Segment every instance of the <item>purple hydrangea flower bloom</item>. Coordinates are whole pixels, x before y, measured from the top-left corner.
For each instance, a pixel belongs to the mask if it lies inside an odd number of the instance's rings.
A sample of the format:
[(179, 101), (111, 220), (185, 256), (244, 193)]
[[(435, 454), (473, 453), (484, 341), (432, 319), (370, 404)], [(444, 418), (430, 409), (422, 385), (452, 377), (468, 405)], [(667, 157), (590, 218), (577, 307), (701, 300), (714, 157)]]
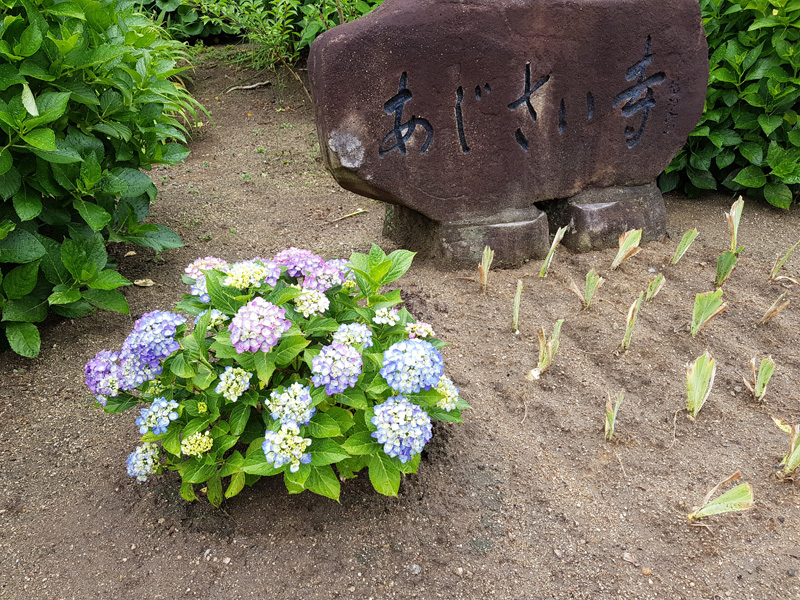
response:
[(141, 409), (141, 416), (136, 419), (135, 423), (139, 428), (139, 432), (143, 435), (152, 429), (153, 435), (160, 435), (166, 432), (170, 422), (176, 420), (180, 415), (174, 410), (178, 408), (178, 403), (173, 400), (167, 401), (164, 397), (159, 397), (154, 400), (150, 407)]
[(384, 354), (383, 366), (379, 373), (384, 377), (391, 388), (402, 393), (416, 393), (423, 389), (428, 390), (437, 385), (443, 373), (443, 360), (438, 350), (429, 342), (419, 339), (409, 339), (394, 344), (387, 349)]
[(228, 327), (231, 334), (231, 340), (237, 352), (241, 354), (247, 351), (256, 352), (256, 351), (269, 352), (278, 342), (282, 334), (291, 327), (290, 321), (285, 318), (285, 309), (279, 308), (260, 297), (256, 297), (239, 310), (232, 320)]
[(145, 482), (148, 476), (158, 472), (158, 464), (160, 456), (160, 451), (159, 447), (156, 443), (148, 442), (144, 442), (131, 453), (127, 459), (127, 474), (135, 478), (140, 482)]
[(366, 324), (360, 323), (352, 323), (350, 324), (341, 324), (337, 330), (333, 334), (333, 342), (352, 345), (360, 344), (365, 348), (373, 346), (372, 335), (372, 331)]
[(279, 265), (287, 267), (286, 274), (292, 277), (306, 276), (321, 268), (325, 264), (325, 260), (307, 250), (291, 247), (280, 252), (274, 257), (273, 261)]
[(321, 292), (325, 292), (332, 287), (343, 283), (344, 279), (339, 268), (326, 262), (323, 262), (314, 268), (305, 272), (305, 276), (302, 284), (304, 288), (310, 288)]
[(123, 344), (119, 357), (120, 363), (119, 371), (120, 389), (131, 390), (161, 374), (161, 362), (180, 348), (179, 342), (175, 338), (177, 327), (185, 322), (185, 318), (177, 313), (166, 311), (153, 311), (144, 315), (135, 322), (133, 330)]
[(198, 296), (203, 303), (210, 303), (210, 298), (208, 294), (205, 276), (205, 271), (212, 270), (217, 270), (225, 272), (228, 269), (229, 265), (226, 261), (212, 256), (198, 259), (194, 261), (186, 267), (185, 272), (187, 276), (195, 280), (195, 283), (190, 285), (190, 294)]
[(358, 351), (352, 346), (335, 342), (330, 345), (323, 347), (319, 355), (312, 359), (312, 383), (317, 387), (324, 385), (326, 394), (330, 396), (336, 393), (342, 393), (348, 388), (355, 386), (362, 369), (362, 358)]
[(186, 275), (191, 278), (197, 280), (203, 276), (205, 271), (212, 270), (217, 270), (225, 272), (229, 266), (227, 261), (211, 256), (208, 257), (197, 259), (187, 266), (185, 270)]
[(432, 429), (430, 417), (423, 409), (407, 400), (403, 395), (390, 397), (384, 402), (374, 407), (375, 415), (370, 421), (377, 427), (377, 431), (371, 433), (372, 437), (382, 444), (384, 452), (391, 457), (396, 457), (403, 463), (407, 462), (416, 454), (420, 453), (425, 445), (432, 438)]
[(118, 396), (120, 387), (119, 374), (119, 353), (106, 350), (102, 350), (85, 365), (85, 381), (87, 386), (94, 395), (99, 403), (104, 406), (106, 405), (107, 397), (114, 397)]

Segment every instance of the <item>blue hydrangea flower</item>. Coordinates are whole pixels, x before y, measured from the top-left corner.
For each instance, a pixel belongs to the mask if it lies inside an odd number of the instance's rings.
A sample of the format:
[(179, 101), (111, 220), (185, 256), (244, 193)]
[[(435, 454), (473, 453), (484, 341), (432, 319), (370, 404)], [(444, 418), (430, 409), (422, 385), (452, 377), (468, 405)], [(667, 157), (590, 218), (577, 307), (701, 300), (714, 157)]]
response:
[(263, 261), (258, 257), (254, 259), (235, 263), (226, 270), (227, 276), (224, 281), (224, 285), (233, 287), (242, 290), (252, 287), (258, 287), (265, 282), (269, 285), (274, 286), (281, 274), (281, 267), (272, 261)]
[(361, 344), (365, 348), (373, 346), (372, 335), (372, 331), (366, 324), (360, 323), (352, 323), (350, 324), (341, 324), (337, 330), (333, 334), (333, 342), (351, 345)]
[(227, 366), (219, 378), (219, 382), (215, 389), (216, 393), (222, 394), (228, 400), (235, 403), (241, 395), (249, 389), (252, 374), (241, 368), (235, 367)]
[(358, 351), (352, 346), (339, 343), (332, 343), (331, 345), (323, 347), (319, 355), (312, 359), (312, 383), (317, 387), (324, 385), (326, 394), (330, 396), (336, 393), (340, 393), (351, 387), (355, 386), (362, 369), (362, 358)]
[(299, 428), (292, 424), (283, 424), (279, 432), (275, 432), (267, 430), (265, 434), (265, 440), (262, 445), (267, 462), (277, 469), (288, 463), (290, 464), (290, 472), (294, 473), (298, 471), (301, 463), (306, 464), (311, 462), (311, 453), (305, 453), (306, 448), (312, 443), (311, 439), (300, 436)]
[(438, 401), (436, 406), (443, 409), (448, 412), (456, 408), (456, 403), (459, 397), (459, 392), (450, 378), (445, 375), (442, 375), (435, 389), (445, 397)]
[(120, 387), (119, 374), (119, 353), (106, 350), (102, 350), (85, 365), (85, 381), (90, 390), (101, 405), (105, 406), (108, 397), (114, 397), (118, 396)]
[(309, 386), (304, 386), (297, 381), (287, 388), (271, 391), (270, 398), (265, 401), (266, 406), (271, 412), (271, 417), (285, 425), (303, 426), (308, 424), (317, 410), (312, 405), (312, 400)]
[(120, 388), (124, 390), (131, 390), (161, 374), (161, 362), (180, 348), (179, 342), (175, 338), (177, 327), (185, 322), (185, 318), (177, 313), (166, 311), (153, 311), (144, 315), (135, 322), (133, 330), (123, 344), (119, 357), (120, 364), (119, 373)]
[(282, 334), (291, 327), (290, 321), (285, 318), (285, 309), (279, 308), (260, 297), (256, 297), (239, 310), (230, 323), (228, 328), (231, 334), (230, 338), (238, 354), (248, 351), (255, 352), (257, 351), (269, 352), (278, 342)]
[(375, 416), (370, 420), (378, 429), (370, 435), (383, 445), (384, 452), (391, 457), (396, 457), (403, 463), (407, 462), (415, 455), (421, 452), (424, 446), (432, 438), (432, 427), (430, 417), (423, 409), (407, 400), (403, 395), (389, 397), (384, 403), (374, 406)]
[(306, 318), (315, 315), (321, 315), (329, 308), (330, 302), (324, 293), (312, 288), (302, 287), (302, 294), (292, 299), (298, 311)]
[(384, 354), (383, 366), (380, 372), (392, 389), (402, 393), (416, 393), (423, 389), (428, 390), (437, 385), (443, 373), (443, 360), (438, 350), (428, 341), (417, 339), (409, 339), (394, 344), (388, 348)]
[(143, 435), (151, 430), (154, 435), (160, 435), (166, 432), (170, 422), (178, 418), (178, 413), (174, 410), (178, 408), (178, 404), (175, 400), (167, 401), (165, 398), (161, 397), (155, 399), (149, 408), (141, 408), (141, 416), (136, 419), (135, 423), (139, 428), (139, 432)]
[(145, 482), (148, 476), (157, 473), (159, 467), (160, 449), (157, 443), (145, 442), (138, 446), (129, 456), (126, 461), (128, 475), (134, 477), (140, 482)]

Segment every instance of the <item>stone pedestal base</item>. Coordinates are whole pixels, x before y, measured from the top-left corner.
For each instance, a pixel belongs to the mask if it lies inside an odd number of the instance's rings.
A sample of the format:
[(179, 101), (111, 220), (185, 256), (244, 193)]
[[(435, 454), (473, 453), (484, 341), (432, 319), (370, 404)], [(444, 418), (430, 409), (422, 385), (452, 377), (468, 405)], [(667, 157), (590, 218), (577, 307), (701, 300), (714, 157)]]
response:
[(588, 189), (570, 198), (548, 202), (545, 206), (551, 233), (563, 226), (569, 227), (562, 241), (563, 245), (576, 252), (585, 252), (590, 250), (617, 247), (619, 235), (628, 230), (642, 229), (642, 243), (652, 241), (661, 240), (666, 234), (666, 211), (663, 197), (656, 184), (652, 183), (648, 185), (627, 187), (613, 187), (598, 189)]
[(549, 249), (550, 241), (547, 216), (537, 208), (506, 210), (488, 218), (463, 221), (441, 222), (434, 221), (408, 208), (388, 204), (382, 233), (405, 248), (419, 252), (423, 257), (435, 260), (444, 267), (473, 267), (480, 263), (484, 247), (488, 245), (495, 253), (493, 266), (510, 268), (520, 266), (526, 259), (543, 258)]

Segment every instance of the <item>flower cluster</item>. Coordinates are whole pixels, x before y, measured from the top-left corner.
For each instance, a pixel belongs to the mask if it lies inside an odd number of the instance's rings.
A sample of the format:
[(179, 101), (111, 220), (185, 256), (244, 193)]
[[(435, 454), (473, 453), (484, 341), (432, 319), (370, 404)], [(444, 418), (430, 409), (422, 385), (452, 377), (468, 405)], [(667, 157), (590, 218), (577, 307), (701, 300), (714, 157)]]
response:
[(209, 430), (203, 433), (197, 432), (186, 438), (181, 441), (181, 453), (187, 456), (200, 456), (211, 450), (213, 443), (213, 439), (211, 436)]
[(304, 426), (308, 424), (317, 410), (312, 405), (312, 399), (310, 395), (310, 387), (296, 382), (287, 388), (272, 391), (269, 399), (265, 400), (265, 405), (271, 412), (271, 417), (284, 425)]
[(405, 329), (410, 339), (421, 338), (435, 337), (434, 330), (430, 324), (423, 322), (417, 322), (415, 323), (407, 323)]
[(394, 344), (385, 351), (383, 363), (380, 373), (392, 389), (402, 393), (416, 393), (423, 389), (428, 390), (437, 385), (443, 373), (443, 360), (438, 350), (428, 341), (416, 339), (409, 339)]
[(442, 375), (436, 388), (437, 391), (445, 397), (437, 402), (437, 407), (441, 408), (448, 412), (456, 408), (456, 403), (458, 400), (458, 390), (449, 377)]
[(239, 309), (229, 325), (230, 339), (238, 353), (262, 351), (267, 352), (277, 344), (282, 334), (290, 328), (291, 324), (285, 317), (285, 309), (279, 308), (258, 296)]
[(99, 403), (105, 406), (108, 397), (116, 397), (119, 392), (118, 365), (119, 353), (102, 350), (85, 365), (85, 381), (90, 390), (95, 396)]
[(337, 343), (353, 345), (360, 344), (365, 348), (373, 346), (372, 336), (372, 332), (366, 324), (360, 323), (352, 323), (350, 324), (341, 324), (333, 334), (333, 342)]
[(313, 273), (325, 263), (324, 259), (307, 250), (292, 247), (278, 253), (273, 259), (278, 265), (286, 267), (286, 273), (291, 277), (295, 277), (306, 276)]
[(402, 395), (390, 397), (384, 402), (374, 407), (375, 415), (370, 421), (376, 426), (377, 430), (371, 434), (383, 447), (384, 452), (391, 457), (396, 457), (403, 463), (407, 462), (416, 454), (420, 453), (425, 445), (432, 438), (432, 427), (429, 415), (417, 405), (409, 401)]
[(235, 367), (227, 366), (224, 372), (219, 375), (219, 382), (214, 391), (221, 395), (231, 402), (236, 402), (241, 395), (249, 389), (252, 374), (239, 367)]
[(200, 320), (206, 313), (210, 312), (210, 318), (208, 326), (209, 329), (222, 326), (224, 323), (230, 319), (226, 314), (219, 310), (213, 308), (209, 310), (205, 310), (198, 314), (193, 324), (197, 325)]
[(321, 315), (329, 308), (330, 302), (326, 295), (322, 292), (312, 288), (303, 287), (300, 295), (294, 298), (295, 305), (298, 311), (302, 313), (306, 319), (313, 315)]
[(229, 265), (225, 260), (210, 256), (198, 259), (189, 264), (184, 271), (188, 277), (196, 281), (203, 277), (204, 277), (205, 271), (214, 270), (225, 272)]
[(312, 359), (312, 383), (317, 387), (324, 385), (326, 394), (330, 396), (337, 393), (342, 393), (347, 389), (355, 386), (362, 369), (362, 358), (360, 354), (353, 346), (339, 343), (332, 343), (331, 345), (323, 347), (319, 355)]
[(145, 482), (148, 476), (158, 472), (160, 453), (160, 448), (156, 443), (148, 442), (144, 442), (131, 453), (127, 459), (127, 471), (128, 475), (134, 477), (140, 482)]
[(86, 364), (85, 371), (86, 383), (100, 404), (105, 406), (108, 397), (115, 397), (119, 395), (120, 390), (131, 391), (143, 383), (152, 380), (161, 373), (161, 362), (180, 347), (175, 337), (177, 329), (186, 319), (177, 313), (166, 311), (154, 311), (144, 315), (135, 322), (133, 330), (123, 344), (120, 352), (101, 351)]
[(374, 318), (373, 319), (373, 323), (378, 324), (385, 324), (393, 327), (399, 320), (399, 315), (398, 311), (392, 308), (382, 308), (377, 310)]
[(135, 423), (139, 428), (140, 434), (144, 434), (151, 430), (154, 435), (160, 435), (166, 432), (170, 422), (178, 418), (178, 414), (175, 409), (179, 406), (174, 400), (168, 401), (165, 398), (161, 397), (154, 400), (150, 407), (141, 409), (141, 416), (136, 419)]
[(226, 261), (212, 256), (208, 256), (194, 261), (186, 267), (185, 272), (188, 277), (195, 280), (190, 287), (190, 293), (199, 296), (202, 302), (209, 303), (210, 299), (207, 290), (205, 271), (212, 270), (226, 271), (229, 265)]
[(252, 287), (257, 287), (265, 283), (272, 286), (276, 284), (281, 272), (280, 266), (273, 262), (269, 261), (262, 261), (258, 257), (256, 259), (234, 263), (226, 270), (227, 276), (224, 281), (224, 285), (233, 287), (242, 290)]
[(288, 463), (290, 464), (290, 472), (294, 473), (298, 471), (301, 463), (306, 464), (311, 462), (311, 453), (305, 453), (306, 448), (311, 444), (312, 440), (299, 435), (299, 428), (292, 424), (283, 424), (279, 432), (267, 431), (262, 446), (267, 462), (277, 469)]

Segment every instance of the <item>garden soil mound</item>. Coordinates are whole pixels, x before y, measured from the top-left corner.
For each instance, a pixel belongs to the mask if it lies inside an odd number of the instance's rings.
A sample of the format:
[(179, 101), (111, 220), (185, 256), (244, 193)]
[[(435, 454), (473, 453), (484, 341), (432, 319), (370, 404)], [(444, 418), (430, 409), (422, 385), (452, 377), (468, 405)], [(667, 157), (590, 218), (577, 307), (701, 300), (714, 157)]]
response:
[[(341, 598), (508, 599), (752, 599), (800, 598), (800, 489), (775, 477), (790, 438), (773, 424), (771, 415), (800, 423), (800, 286), (767, 280), (775, 258), (800, 238), (800, 211), (781, 212), (756, 201), (746, 201), (739, 234), (744, 250), (738, 268), (723, 289), (728, 309), (694, 339), (687, 330), (696, 293), (712, 290), (717, 255), (730, 246), (724, 212), (735, 198), (715, 196), (700, 201), (668, 196), (668, 239), (650, 244), (612, 273), (613, 250), (577, 255), (559, 247), (547, 278), (540, 280), (538, 260), (515, 270), (492, 270), (486, 295), (480, 292), (475, 269), (449, 273), (419, 259), (399, 282), (408, 309), (453, 345), (444, 350), (446, 370), (474, 410), (465, 412), (466, 424), (437, 424), (417, 474), (403, 479), (398, 499), (377, 495), (365, 474), (342, 485), (341, 504), (309, 493), (288, 495), (280, 478), (265, 479), (216, 510), (204, 500), (188, 505), (179, 495), (179, 476), (169, 472), (140, 485), (125, 473), (125, 459), (139, 441), (133, 413), (104, 415), (83, 384), (83, 365), (102, 348), (118, 349), (139, 315), (172, 306), (186, 290), (179, 276), (192, 259), (214, 254), (230, 261), (274, 254), (289, 246), (307, 248), (329, 259), (367, 251), (372, 243), (395, 249), (381, 234), (384, 205), (340, 190), (322, 167), (310, 103), (291, 77), (235, 71), (210, 55), (195, 74), (195, 95), (213, 114), (195, 134), (186, 164), (152, 170), (160, 192), (150, 220), (174, 227), (187, 246), (156, 255), (145, 249), (116, 245), (112, 250), (125, 277), (154, 284), (125, 288), (131, 315), (100, 313), (84, 319), (54, 321), (44, 326), (41, 357), (30, 361), (5, 352), (0, 357), (0, 595), (9, 599)], [(754, 509), (708, 518), (708, 528), (688, 526), (686, 516), (714, 484), (738, 470), (754, 488)], [(680, 409), (685, 406), (685, 365), (708, 349), (719, 365), (713, 392), (694, 423)], [(537, 330), (563, 318), (562, 341), (552, 368), (536, 383), (523, 378), (537, 363)], [(618, 353), (628, 307), (659, 271), (667, 277), (663, 292), (641, 308), (628, 353)], [(769, 356), (778, 364), (764, 403), (756, 403), (741, 382), (752, 358)], [(593, 268), (607, 279), (590, 310), (584, 310), (569, 287)], [(606, 397), (624, 390), (616, 443), (604, 442), (602, 428)], [(683, 232), (697, 226), (699, 237), (677, 266), (668, 264)], [(793, 303), (772, 322), (756, 327), (764, 312), (784, 292)], [(512, 308), (517, 279), (523, 282), (518, 336), (512, 332)], [(783, 273), (800, 278), (800, 251), (789, 259)], [(226, 93), (226, 88), (267, 80), (269, 85)]]

